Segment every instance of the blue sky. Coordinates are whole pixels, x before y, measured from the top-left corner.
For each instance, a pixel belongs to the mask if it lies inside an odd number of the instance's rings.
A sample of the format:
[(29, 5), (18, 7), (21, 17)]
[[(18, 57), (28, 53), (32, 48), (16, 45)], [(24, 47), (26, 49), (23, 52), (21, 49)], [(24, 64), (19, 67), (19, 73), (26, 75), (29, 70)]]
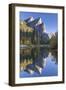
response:
[(57, 13), (43, 13), (29, 12), (20, 12), (20, 20), (24, 20), (30, 17), (31, 16), (35, 18), (33, 19), (39, 18), (37, 17), (41, 17), (42, 20), (45, 25), (46, 32), (49, 33), (58, 31), (58, 17)]

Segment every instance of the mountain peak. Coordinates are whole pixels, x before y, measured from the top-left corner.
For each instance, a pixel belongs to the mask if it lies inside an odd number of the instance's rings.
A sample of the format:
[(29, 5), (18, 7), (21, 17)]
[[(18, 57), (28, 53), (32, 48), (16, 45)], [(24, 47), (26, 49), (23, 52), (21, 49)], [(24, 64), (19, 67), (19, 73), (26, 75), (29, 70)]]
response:
[(31, 26), (29, 27), (34, 28), (40, 31), (40, 30), (44, 32), (45, 32), (45, 25), (42, 20), (41, 17), (39, 17), (35, 19), (31, 16), (29, 18), (24, 21), (28, 24), (26, 25)]
[(30, 15), (28, 23), (29, 22), (30, 22), (34, 20), (35, 19), (31, 16)]
[(39, 16), (38, 21), (36, 24), (37, 27), (39, 25), (42, 24), (42, 20)]
[(25, 20), (28, 24), (29, 23), (33, 21), (34, 19), (31, 15), (29, 18)]

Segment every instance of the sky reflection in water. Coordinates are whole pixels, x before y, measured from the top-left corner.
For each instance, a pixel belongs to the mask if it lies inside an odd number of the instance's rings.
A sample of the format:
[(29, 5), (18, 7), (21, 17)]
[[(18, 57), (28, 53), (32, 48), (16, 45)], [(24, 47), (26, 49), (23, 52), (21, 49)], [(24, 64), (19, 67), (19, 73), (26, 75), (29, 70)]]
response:
[(29, 49), (21, 49), (20, 52), (21, 50), (20, 55), (20, 78), (22, 78), (26, 77), (24, 78), (29, 77), (36, 77), (51, 76), (57, 76), (58, 74), (58, 64), (57, 55), (57, 51), (53, 50), (49, 50), (44, 48), (29, 48), (31, 49), (27, 48)]

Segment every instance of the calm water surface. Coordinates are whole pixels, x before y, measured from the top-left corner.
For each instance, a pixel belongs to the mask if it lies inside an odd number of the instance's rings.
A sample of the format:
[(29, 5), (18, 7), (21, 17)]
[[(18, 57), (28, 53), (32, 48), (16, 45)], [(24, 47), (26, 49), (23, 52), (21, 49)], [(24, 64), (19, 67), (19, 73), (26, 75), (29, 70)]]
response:
[(40, 77), (43, 76), (41, 77), (48, 76), (57, 76), (58, 74), (58, 63), (57, 54), (57, 50), (52, 50), (44, 48), (37, 47), (39, 48), (35, 47), (33, 48), (24, 48), (20, 49), (20, 76), (21, 78), (24, 77), (22, 78), (26, 77), (24, 78), (29, 77)]

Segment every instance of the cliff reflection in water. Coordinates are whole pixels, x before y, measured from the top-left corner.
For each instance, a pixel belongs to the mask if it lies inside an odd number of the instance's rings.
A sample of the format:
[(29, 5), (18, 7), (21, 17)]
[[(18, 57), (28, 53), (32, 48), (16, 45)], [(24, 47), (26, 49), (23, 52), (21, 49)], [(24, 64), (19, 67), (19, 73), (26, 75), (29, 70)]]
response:
[(58, 66), (57, 51), (55, 50), (50, 50), (43, 48), (37, 47), (33, 47), (35, 48), (24, 48), (20, 49), (20, 77), (32, 77), (47, 76), (56, 76), (58, 74), (58, 70), (57, 66)]

